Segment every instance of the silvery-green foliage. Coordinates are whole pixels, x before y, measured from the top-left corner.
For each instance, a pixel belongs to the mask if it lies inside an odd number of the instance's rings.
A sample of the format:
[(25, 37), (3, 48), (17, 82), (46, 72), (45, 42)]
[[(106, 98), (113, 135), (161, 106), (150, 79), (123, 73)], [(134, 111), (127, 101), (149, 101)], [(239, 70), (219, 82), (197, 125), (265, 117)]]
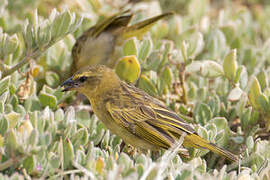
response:
[(114, 1), (110, 4), (100, 0), (90, 1), (51, 1), (33, 0), (12, 1), (2, 0), (0, 4), (0, 147), (0, 179), (47, 178), (55, 179), (64, 178), (78, 179), (82, 178), (99, 179), (226, 179), (269, 179), (269, 135), (270, 123), (269, 52), (270, 12), (264, 1), (239, 1), (243, 5), (240, 7), (232, 1), (199, 1), (195, 0), (185, 1), (180, 0), (174, 1), (164, 0), (137, 3), (131, 6), (138, 10), (131, 23), (137, 22), (148, 17), (155, 15), (145, 10), (158, 7), (156, 13), (173, 8), (177, 12), (182, 11), (170, 18), (159, 22), (142, 38), (131, 38), (119, 46), (121, 56), (136, 55), (140, 64), (141, 74), (135, 85), (151, 95), (160, 99), (186, 121), (191, 124), (200, 136), (219, 146), (236, 153), (241, 153), (242, 160), (240, 165), (236, 163), (229, 164), (212, 153), (203, 149), (188, 149), (191, 159), (187, 160), (177, 155), (177, 147), (182, 141), (169, 151), (161, 151), (157, 158), (151, 151), (135, 150), (126, 145), (120, 153), (122, 139), (109, 131), (93, 113), (88, 101), (77, 105), (75, 92), (63, 93), (58, 87), (63, 80), (70, 76), (69, 69), (72, 62), (71, 51), (76, 37), (98, 20), (117, 12), (123, 1)]

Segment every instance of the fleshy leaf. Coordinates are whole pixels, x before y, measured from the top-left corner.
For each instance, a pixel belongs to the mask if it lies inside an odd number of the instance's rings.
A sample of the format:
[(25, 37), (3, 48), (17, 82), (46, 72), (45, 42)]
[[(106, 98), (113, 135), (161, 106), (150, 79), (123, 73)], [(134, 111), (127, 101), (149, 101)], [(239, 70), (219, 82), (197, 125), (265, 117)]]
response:
[(251, 83), (252, 81), (248, 95), (251, 105), (256, 109), (259, 109), (260, 105), (258, 101), (259, 96), (262, 94), (261, 89), (259, 82), (256, 77), (253, 77)]
[(120, 77), (120, 79), (124, 80), (130, 83), (132, 83), (136, 81), (139, 78), (141, 69), (140, 66), (139, 62), (136, 56), (134, 55), (130, 55), (132, 56), (126, 56), (121, 59), (120, 60), (116, 66), (115, 70), (116, 74)]
[(136, 38), (132, 38), (128, 40), (127, 40), (125, 44), (124, 43), (123, 51), (125, 56), (136, 55), (137, 57), (137, 51), (138, 53), (137, 46), (137, 41), (136, 43), (137, 39)]
[(223, 67), (224, 72), (226, 77), (230, 80), (233, 81), (236, 75), (237, 67), (238, 69), (237, 58), (237, 53), (236, 49), (234, 49), (228, 54), (227, 55), (224, 60)]

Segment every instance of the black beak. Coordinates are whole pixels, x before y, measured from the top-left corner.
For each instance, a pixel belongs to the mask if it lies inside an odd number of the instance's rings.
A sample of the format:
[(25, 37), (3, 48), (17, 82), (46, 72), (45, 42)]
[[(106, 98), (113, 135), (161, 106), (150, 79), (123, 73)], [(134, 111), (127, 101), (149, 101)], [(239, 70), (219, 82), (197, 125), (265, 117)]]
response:
[(63, 87), (65, 88), (61, 91), (63, 92), (71, 90), (74, 86), (75, 88), (75, 83), (73, 79), (72, 78), (72, 77), (68, 79), (63, 83), (62, 82), (61, 87)]

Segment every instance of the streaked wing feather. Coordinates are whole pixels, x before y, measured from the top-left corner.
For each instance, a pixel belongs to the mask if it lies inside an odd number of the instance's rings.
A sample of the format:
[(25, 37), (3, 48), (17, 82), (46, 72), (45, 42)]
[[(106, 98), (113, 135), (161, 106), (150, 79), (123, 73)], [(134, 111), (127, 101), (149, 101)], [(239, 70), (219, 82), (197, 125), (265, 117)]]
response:
[(159, 146), (160, 147), (167, 149), (171, 146), (173, 142), (169, 141), (171, 140), (166, 136), (165, 137), (163, 133), (153, 126), (146, 122), (140, 122), (136, 127), (136, 135), (147, 141), (151, 143)]
[(166, 148), (170, 147), (171, 143), (171, 138), (168, 136), (164, 135), (164, 133), (149, 123), (151, 118), (152, 119), (154, 118), (148, 114), (142, 113), (140, 108), (121, 109), (108, 102), (107, 101), (106, 107), (108, 111), (111, 115), (115, 122), (119, 124), (119, 126), (123, 126), (127, 128), (130, 132), (153, 144), (157, 145), (161, 147)]
[(92, 36), (95, 37), (99, 36), (102, 32), (109, 30), (123, 27), (127, 26), (130, 21), (132, 17), (132, 14), (124, 15), (130, 12), (128, 11), (122, 11), (124, 12), (120, 12), (108, 18), (94, 26), (96, 30), (92, 32)]
[(157, 119), (158, 117), (159, 122), (163, 122), (165, 124), (169, 124), (174, 127), (176, 127), (189, 134), (195, 133), (194, 129), (188, 124), (178, 116), (177, 115), (177, 114), (171, 111), (166, 108), (158, 106), (154, 106), (153, 109), (157, 114)]
[(108, 111), (111, 115), (115, 122), (122, 126), (126, 127), (131, 133), (135, 133), (138, 136), (153, 144), (159, 145), (159, 146), (164, 148), (168, 148), (181, 136), (184, 131), (189, 134), (195, 131), (187, 124), (175, 114), (170, 111), (166, 109), (162, 109), (161, 107), (152, 107), (148, 105), (141, 104), (135, 103), (137, 102), (132, 101), (133, 106), (130, 104), (123, 105), (121, 108), (118, 103), (117, 105), (113, 104), (115, 103), (107, 102), (106, 106)]

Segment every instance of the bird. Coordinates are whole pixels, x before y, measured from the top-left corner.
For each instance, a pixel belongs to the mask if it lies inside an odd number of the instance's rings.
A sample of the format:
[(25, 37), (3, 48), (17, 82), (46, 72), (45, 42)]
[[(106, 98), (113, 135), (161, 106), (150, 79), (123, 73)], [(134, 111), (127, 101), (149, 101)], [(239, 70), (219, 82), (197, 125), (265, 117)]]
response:
[(116, 14), (98, 23), (94, 26), (90, 28), (81, 35), (76, 41), (72, 49), (72, 57), (73, 61), (71, 67), (71, 73), (73, 74), (81, 68), (90, 65), (102, 64), (112, 68), (114, 67), (117, 61), (117, 58), (114, 51), (116, 46), (122, 43), (129, 38), (134, 37), (142, 38), (143, 35), (159, 20), (163, 18), (175, 14), (171, 12), (164, 13), (142, 21), (132, 25), (128, 25), (134, 15), (128, 11), (124, 11)]
[(147, 94), (147, 93), (131, 84), (129, 84), (119, 79), (114, 70), (104, 65), (95, 65), (91, 66), (88, 66), (81, 69), (68, 79), (61, 85), (63, 92), (75, 90), (85, 95), (90, 101), (93, 111), (96, 115), (112, 133), (122, 138), (124, 142), (130, 144), (135, 147), (156, 151), (160, 149), (168, 149), (173, 146), (182, 135), (187, 134), (184, 138), (183, 145), (186, 148), (191, 148), (207, 149), (232, 161), (238, 161), (238, 156), (204, 139), (197, 134), (191, 125), (182, 119), (173, 111), (169, 109), (159, 100)]

